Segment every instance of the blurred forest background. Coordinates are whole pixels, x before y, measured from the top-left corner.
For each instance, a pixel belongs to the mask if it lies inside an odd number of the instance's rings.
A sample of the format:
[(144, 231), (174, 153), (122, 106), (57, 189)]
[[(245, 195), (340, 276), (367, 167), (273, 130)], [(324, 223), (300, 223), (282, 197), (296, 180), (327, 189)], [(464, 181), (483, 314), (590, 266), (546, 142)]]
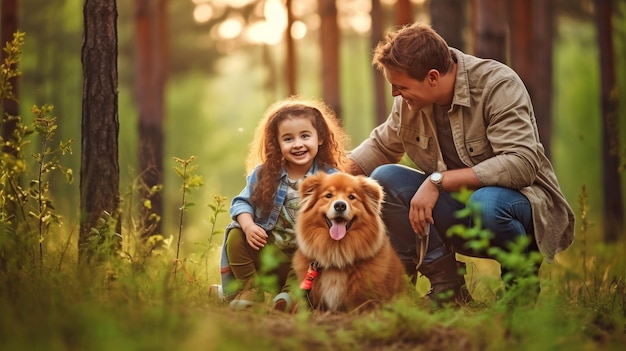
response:
[[(329, 74), (322, 62), (320, 6), (336, 6), (337, 26), (338, 63), (336, 101), (327, 101), (336, 108), (355, 147), (382, 118), (375, 92), (382, 77), (370, 65), (374, 25), (386, 32), (401, 24), (416, 21), (432, 22), (432, 9), (437, 1), (455, 6), (462, 20), (440, 25), (440, 33), (452, 26), (460, 28), (462, 35), (459, 49), (479, 55), (474, 34), (483, 22), (495, 19), (504, 24), (499, 50), (506, 54), (500, 59), (509, 62), (516, 47), (512, 41), (508, 24), (516, 18), (524, 18), (511, 7), (520, 1), (366, 0), (317, 1), (313, 0), (214, 0), (118, 1), (119, 139), (120, 194), (127, 194), (142, 169), (139, 162), (141, 97), (140, 72), (146, 68), (138, 56), (142, 42), (138, 6), (164, 6), (166, 25), (155, 31), (159, 46), (167, 49), (163, 69), (166, 74), (163, 98), (163, 232), (166, 237), (177, 234), (180, 202), (180, 179), (173, 170), (177, 165), (173, 157), (185, 159), (196, 155), (197, 172), (204, 178), (204, 186), (189, 196), (195, 205), (188, 213), (184, 229), (184, 247), (208, 240), (210, 229), (208, 204), (212, 203), (214, 194), (225, 196), (228, 202), (245, 184), (245, 155), (257, 122), (268, 105), (293, 93), (309, 97), (330, 99), (323, 77)], [(603, 195), (601, 70), (596, 5), (605, 1), (579, 0), (549, 0), (552, 31), (545, 32), (552, 40), (552, 73), (544, 77), (546, 88), (552, 86), (551, 121), (547, 145), (564, 193), (577, 214), (580, 210), (578, 202), (583, 186), (587, 187), (589, 207), (588, 219), (593, 225), (590, 234), (602, 237), (604, 205)], [(80, 158), (82, 84), (83, 0), (19, 0), (17, 28), (27, 34), (19, 69), (23, 72), (19, 84), (20, 113), (27, 122), (31, 117), (30, 106), (52, 103), (59, 128), (56, 136), (62, 140), (75, 139), (74, 153), (65, 163), (78, 175)], [(617, 85), (618, 126), (626, 122), (626, 0), (611, 1), (615, 73)], [(79, 182), (68, 184), (60, 178), (51, 188), (57, 210), (65, 219), (65, 233), (57, 238), (63, 241), (79, 224)], [(623, 128), (616, 128), (619, 138), (619, 164), (624, 165), (625, 135)], [(289, 16), (293, 41), (285, 41), (285, 21)], [(490, 5), (504, 12), (477, 13), (478, 7)], [(386, 84), (383, 91), (388, 107), (392, 97)], [(229, 220), (225, 214), (219, 218), (218, 226), (224, 228)], [(533, 40), (525, 49), (534, 54)], [(153, 18), (157, 12), (148, 12), (148, 18)], [(536, 19), (524, 25), (537, 25)], [(621, 190), (624, 177), (619, 173)], [(286, 4), (292, 9), (287, 17)]]

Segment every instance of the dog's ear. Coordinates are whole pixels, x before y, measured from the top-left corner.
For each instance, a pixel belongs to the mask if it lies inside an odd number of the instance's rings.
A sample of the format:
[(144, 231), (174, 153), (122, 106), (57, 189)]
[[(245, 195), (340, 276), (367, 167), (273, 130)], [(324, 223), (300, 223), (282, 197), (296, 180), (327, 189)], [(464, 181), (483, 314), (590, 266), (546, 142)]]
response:
[(364, 176), (358, 176), (360, 182), (363, 190), (367, 199), (370, 208), (374, 209), (378, 214), (381, 209), (384, 196), (384, 192), (382, 186), (375, 180), (371, 178)]
[(300, 198), (300, 206), (302, 209), (306, 209), (310, 207), (314, 203), (313, 196), (318, 188), (319, 188), (323, 180), (326, 176), (326, 174), (322, 172), (319, 172), (304, 179), (299, 188)]

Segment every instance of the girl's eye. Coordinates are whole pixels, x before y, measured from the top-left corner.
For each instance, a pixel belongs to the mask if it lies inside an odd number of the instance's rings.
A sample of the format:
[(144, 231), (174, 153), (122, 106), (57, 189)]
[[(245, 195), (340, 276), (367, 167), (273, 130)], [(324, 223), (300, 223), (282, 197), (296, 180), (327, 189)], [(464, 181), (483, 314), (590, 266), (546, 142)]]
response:
[(289, 142), (293, 139), (289, 138), (284, 138), (283, 141), (285, 142)]

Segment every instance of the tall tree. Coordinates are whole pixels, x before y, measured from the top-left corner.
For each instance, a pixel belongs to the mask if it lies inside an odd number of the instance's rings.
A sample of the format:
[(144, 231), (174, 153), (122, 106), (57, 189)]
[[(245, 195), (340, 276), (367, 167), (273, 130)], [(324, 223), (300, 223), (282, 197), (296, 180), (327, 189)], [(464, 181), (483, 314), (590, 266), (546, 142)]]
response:
[(138, 126), (139, 138), (139, 170), (141, 174), (142, 187), (140, 193), (143, 199), (142, 204), (151, 204), (142, 206), (141, 217), (142, 224), (140, 236), (145, 240), (153, 235), (161, 233), (161, 219), (163, 208), (161, 193), (158, 189), (163, 185), (163, 155), (164, 135), (163, 131), (164, 115), (164, 93), (166, 81), (166, 77), (168, 38), (167, 22), (166, 18), (167, 0), (135, 0), (136, 60), (135, 95), (139, 112)]
[(85, 0), (83, 8), (84, 24), (84, 34), (81, 57), (83, 69), (83, 81), (81, 147), (80, 192), (80, 205), (81, 215), (79, 245), (79, 257), (82, 261), (92, 259), (96, 251), (89, 243), (91, 229), (98, 227), (98, 220), (107, 213), (116, 218), (118, 213), (119, 195), (118, 137), (119, 131), (118, 108), (118, 71), (117, 66), (118, 48), (117, 25), (117, 9), (115, 0)]
[[(377, 125), (381, 124), (386, 120), (388, 111), (386, 105), (386, 93), (385, 89), (386, 83), (383, 74), (373, 67), (372, 66), (374, 91), (375, 116)], [(372, 25), (370, 41), (372, 51), (383, 38), (383, 17), (381, 4), (380, 0), (371, 0), (371, 15)]]
[(296, 64), (295, 45), (291, 31), (294, 21), (292, 9), (292, 0), (286, 0), (287, 22), (287, 26), (285, 35), (286, 45), (286, 70), (287, 86), (289, 95), (294, 95), (297, 93), (296, 82)]
[(396, 25), (401, 26), (413, 23), (412, 8), (410, 0), (397, 0), (395, 8), (396, 18)]
[(603, 188), (604, 240), (608, 243), (616, 242), (623, 230), (622, 214), (623, 208), (620, 176), (618, 169), (620, 165), (619, 152), (619, 124), (617, 99), (618, 95), (614, 61), (614, 53), (612, 29), (612, 2), (608, 0), (595, 0), (595, 18), (599, 48), (599, 57), (601, 76), (601, 93), (602, 131)]
[(531, 28), (532, 40), (534, 44), (531, 57), (532, 61), (531, 92), (531, 96), (535, 113), (537, 117), (537, 122), (539, 134), (547, 156), (551, 157), (552, 117), (553, 79), (553, 64), (554, 20), (554, 0), (533, 0), (531, 16), (532, 17)]
[(532, 2), (525, 0), (509, 0), (508, 5), (509, 34), (510, 42), (510, 64), (516, 71), (527, 87), (530, 91), (530, 95), (533, 96), (531, 80), (532, 73), (532, 57), (534, 54), (534, 45), (532, 35), (531, 26), (532, 20), (531, 16), (532, 8)]
[(552, 0), (509, 0), (508, 5), (510, 48), (510, 65), (520, 76), (527, 88), (532, 100), (542, 143), (548, 156), (550, 155), (550, 151), (552, 116), (551, 112), (552, 88), (552, 47), (553, 37)]
[(431, 18), (431, 25), (447, 42), (449, 46), (462, 50), (465, 50), (465, 41), (463, 37), (463, 32), (466, 21), (465, 13), (466, 9), (466, 0), (438, 0), (436, 1), (431, 1), (429, 7)]
[[(19, 116), (19, 107), (18, 103), (19, 91), (18, 86), (19, 80), (15, 77), (8, 80), (12, 87), (12, 98), (7, 98), (0, 102), (2, 105), (2, 114), (0, 118), (2, 118), (2, 123), (0, 123), (2, 127), (1, 133), (3, 140), (9, 140), (13, 139), (13, 131), (16, 127), (16, 121), (12, 119), (5, 120), (6, 116)], [(2, 21), (1, 28), (1, 39), (0, 43), (3, 49), (5, 43), (10, 43), (13, 39), (13, 35), (18, 31), (18, 4), (17, 0), (2, 0), (0, 7), (0, 12)], [(16, 155), (18, 151), (7, 149), (6, 144), (3, 147), (3, 152), (8, 152)], [(0, 60), (4, 60), (6, 53), (2, 50), (0, 53)]]
[(335, 112), (340, 119), (342, 115), (340, 93), (340, 82), (339, 67), (340, 63), (339, 46), (340, 39), (339, 30), (337, 22), (337, 9), (335, 0), (320, 0), (318, 3), (318, 11), (320, 15), (321, 22), (320, 31), (320, 40), (322, 60), (322, 95), (323, 99)]
[(490, 58), (502, 62), (506, 62), (506, 43), (507, 39), (506, 30), (506, 13), (505, 2), (501, 0), (472, 0), (473, 11), (474, 52), (477, 57)]

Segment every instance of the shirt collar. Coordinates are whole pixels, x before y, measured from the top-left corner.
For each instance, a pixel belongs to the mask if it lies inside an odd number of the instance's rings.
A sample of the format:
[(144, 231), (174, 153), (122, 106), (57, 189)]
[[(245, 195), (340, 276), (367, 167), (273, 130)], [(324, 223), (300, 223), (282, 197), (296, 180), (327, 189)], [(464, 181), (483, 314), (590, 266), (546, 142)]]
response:
[[(305, 175), (305, 178), (317, 172), (319, 167), (318, 166), (316, 162), (315, 161)], [(281, 175), (280, 174), (280, 179), (286, 179), (288, 175), (286, 170), (283, 166), (282, 168)]]
[(467, 70), (464, 54), (459, 50), (450, 47), (451, 54), (456, 58), (457, 64), (457, 68), (452, 105), (459, 105), (467, 107), (471, 106), (470, 105), (470, 97), (469, 78), (468, 80), (469, 73)]

